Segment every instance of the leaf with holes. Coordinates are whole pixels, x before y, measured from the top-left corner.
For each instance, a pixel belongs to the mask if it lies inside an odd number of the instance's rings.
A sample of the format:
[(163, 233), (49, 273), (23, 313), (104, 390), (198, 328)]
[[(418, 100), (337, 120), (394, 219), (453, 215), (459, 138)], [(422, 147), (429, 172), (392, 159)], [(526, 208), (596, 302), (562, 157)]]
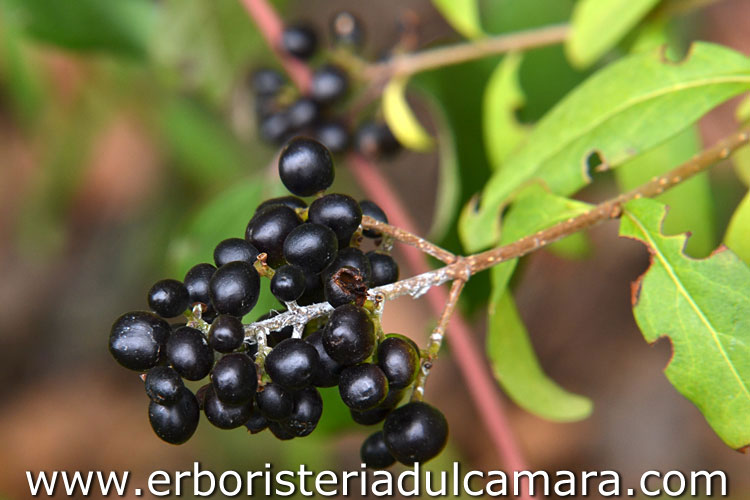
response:
[(478, 0), (433, 0), (434, 5), (453, 28), (467, 38), (475, 38), (481, 36), (483, 33), (481, 26)]
[(519, 315), (512, 297), (507, 291), (490, 303), (489, 324), (489, 332), (487, 338), (487, 352), (496, 378), (511, 399), (526, 410), (548, 420), (567, 422), (580, 420), (589, 416), (592, 410), (592, 404), (589, 399), (566, 391), (545, 374), (536, 356), (524, 324)]
[(613, 47), (657, 4), (660, 0), (582, 0), (577, 3), (573, 13), (571, 33), (565, 44), (566, 53), (571, 61), (579, 67), (584, 67), (593, 63)]
[(638, 199), (626, 204), (620, 227), (620, 235), (640, 240), (646, 245), (651, 255), (651, 266), (633, 285), (633, 308), (635, 318), (646, 340), (651, 343), (664, 336), (670, 337), (674, 354), (664, 372), (677, 390), (696, 405), (716, 433), (731, 447), (739, 450), (750, 445), (750, 269), (729, 249), (722, 247), (707, 259), (695, 260), (683, 255), (686, 236), (663, 236), (661, 228), (666, 209), (663, 204), (650, 199)]
[(713, 44), (695, 43), (683, 62), (665, 61), (660, 51), (631, 55), (599, 71), (574, 90), (543, 118), (520, 149), (508, 157), (503, 168), (496, 172), (484, 188), (478, 210), (471, 206), (465, 207), (460, 225), (462, 241), (469, 252), (491, 246), (499, 240), (498, 218), (501, 207), (525, 183), (534, 178), (542, 179), (553, 192), (566, 196), (575, 192), (591, 181), (587, 165), (597, 156), (605, 162), (600, 168), (615, 167), (658, 145), (688, 127), (709, 110), (730, 98), (750, 88), (750, 59), (735, 51)]

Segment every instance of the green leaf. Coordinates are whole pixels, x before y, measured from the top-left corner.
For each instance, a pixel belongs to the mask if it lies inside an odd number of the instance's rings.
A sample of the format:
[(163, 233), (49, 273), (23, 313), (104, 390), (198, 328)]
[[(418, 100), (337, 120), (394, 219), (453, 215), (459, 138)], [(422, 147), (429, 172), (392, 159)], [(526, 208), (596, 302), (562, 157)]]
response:
[(525, 102), (525, 98), (519, 82), (518, 75), (523, 56), (519, 53), (510, 53), (500, 62), (490, 78), (485, 89), (483, 107), (483, 124), (484, 138), (490, 163), (493, 169), (498, 169), (510, 152), (514, 149), (524, 140), (528, 133), (527, 128), (518, 122), (515, 113)]
[(489, 333), (487, 339), (487, 352), (495, 375), (502, 388), (514, 402), (526, 410), (548, 420), (567, 422), (580, 420), (590, 416), (593, 405), (589, 399), (566, 391), (545, 374), (538, 361), (524, 324), (519, 315), (512, 297), (507, 292), (491, 303), (489, 318)]
[[(704, 257), (710, 254), (717, 244), (716, 231), (714, 222), (715, 208), (708, 173), (702, 173), (684, 182), (656, 198), (670, 207), (664, 226), (664, 231), (668, 234), (676, 234), (690, 231), (692, 236), (687, 243), (686, 252), (693, 257)], [(702, 149), (697, 127), (690, 127), (652, 150), (624, 164), (614, 171), (621, 191), (628, 191), (671, 169), (688, 160)]]
[(726, 245), (747, 264), (750, 265), (750, 192), (748, 192), (735, 211), (730, 221), (724, 240)]
[(389, 127), (399, 142), (407, 148), (417, 151), (428, 151), (434, 147), (434, 142), (432, 138), (424, 129), (415, 116), (405, 97), (406, 86), (409, 78), (401, 77), (394, 77), (388, 83), (383, 91), (382, 102), (384, 117)]
[(620, 235), (643, 241), (651, 255), (651, 265), (633, 286), (634, 316), (646, 340), (651, 343), (664, 336), (670, 337), (674, 355), (665, 370), (666, 376), (679, 392), (695, 404), (721, 439), (735, 450), (750, 445), (750, 329), (750, 269), (725, 246), (708, 258), (696, 261), (681, 253), (686, 239), (684, 235), (664, 236), (661, 229), (666, 207), (651, 199), (640, 199), (627, 203), (621, 220)]
[(91, 0), (3, 0), (1, 4), (4, 14), (8, 12), (18, 20), (28, 34), (39, 40), (73, 50), (90, 51), (102, 51), (126, 56), (143, 57), (148, 54), (148, 46), (156, 24), (158, 7), (155, 2), (148, 0), (119, 0), (113, 1)]
[(433, 4), (456, 31), (468, 38), (475, 38), (483, 35), (479, 13), (479, 8), (477, 0), (432, 0)]
[(534, 177), (543, 180), (553, 192), (567, 196), (590, 182), (589, 166), (598, 155), (604, 163), (603, 167), (615, 167), (654, 147), (689, 126), (705, 113), (720, 103), (750, 88), (750, 59), (732, 50), (714, 44), (696, 43), (685, 60), (677, 63), (662, 60), (660, 52), (642, 53), (631, 55), (601, 70), (574, 90), (544, 117), (521, 148), (508, 157), (503, 167), (495, 173), (485, 187), (478, 211), (469, 206), (464, 209), (460, 226), (462, 241), (468, 251), (476, 251), (494, 244), (499, 236), (498, 215), (502, 206), (519, 187)]
[(657, 4), (660, 0), (580, 0), (573, 11), (571, 33), (565, 44), (566, 53), (571, 61), (579, 67), (585, 67), (596, 61), (613, 47)]
[[(503, 222), (503, 232), (501, 244), (508, 244), (547, 228), (553, 225), (586, 212), (592, 208), (590, 204), (558, 196), (550, 192), (540, 185), (534, 184), (524, 189), (513, 204)], [(496, 299), (504, 292), (519, 260), (513, 259), (499, 264), (493, 268), (493, 295)]]

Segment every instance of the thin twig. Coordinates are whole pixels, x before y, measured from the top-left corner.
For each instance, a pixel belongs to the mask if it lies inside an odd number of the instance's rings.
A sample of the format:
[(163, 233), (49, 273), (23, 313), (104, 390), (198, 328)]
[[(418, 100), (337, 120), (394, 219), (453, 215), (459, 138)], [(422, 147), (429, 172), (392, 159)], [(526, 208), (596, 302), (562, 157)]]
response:
[(390, 236), (399, 241), (415, 247), (422, 252), (431, 256), (447, 264), (453, 263), (456, 259), (456, 255), (449, 251), (442, 248), (435, 244), (408, 231), (376, 220), (365, 215), (362, 220), (362, 226), (366, 229), (372, 229)]

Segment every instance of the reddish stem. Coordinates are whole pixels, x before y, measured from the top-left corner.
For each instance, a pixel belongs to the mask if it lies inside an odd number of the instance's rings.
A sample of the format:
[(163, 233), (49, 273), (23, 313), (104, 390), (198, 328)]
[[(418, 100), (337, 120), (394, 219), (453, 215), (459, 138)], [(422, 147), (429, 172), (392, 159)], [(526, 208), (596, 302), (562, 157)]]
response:
[[(455, 358), (463, 377), (466, 381), (472, 399), (498, 452), (508, 467), (513, 470), (526, 470), (525, 462), (516, 443), (493, 377), (488, 368), (484, 357), (474, 343), (469, 325), (458, 311), (449, 322), (448, 335)], [(353, 173), (368, 196), (377, 202), (388, 215), (391, 224), (413, 233), (417, 232), (414, 222), (376, 166), (359, 155), (353, 154), (349, 156)], [(423, 255), (416, 247), (404, 246), (401, 249), (408, 265), (416, 275), (431, 270)], [(448, 293), (444, 288), (436, 287), (426, 294), (431, 307), (437, 314), (441, 313), (448, 299)]]
[(285, 53), (281, 47), (281, 42), (283, 30), (283, 23), (278, 14), (266, 0), (240, 0), (250, 17), (254, 21), (269, 47), (272, 49), (287, 74), (301, 92), (305, 92), (309, 89), (311, 78), (311, 71), (307, 65)]

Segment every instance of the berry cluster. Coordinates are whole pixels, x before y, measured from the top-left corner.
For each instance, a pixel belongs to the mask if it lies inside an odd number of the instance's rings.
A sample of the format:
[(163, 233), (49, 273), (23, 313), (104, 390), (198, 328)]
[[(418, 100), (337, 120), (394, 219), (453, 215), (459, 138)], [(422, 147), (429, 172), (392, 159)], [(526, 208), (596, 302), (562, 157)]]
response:
[[(215, 246), (214, 264), (199, 263), (188, 271), (182, 283), (172, 279), (159, 280), (148, 292), (149, 311), (128, 312), (114, 322), (109, 339), (109, 351), (122, 366), (141, 373), (149, 400), (149, 419), (155, 433), (166, 442), (177, 444), (187, 441), (196, 429), (201, 409), (210, 423), (225, 430), (244, 426), (254, 434), (267, 428), (280, 440), (306, 436), (315, 429), (324, 408), (318, 388), (337, 386), (342, 401), (348, 406), (354, 421), (365, 426), (384, 422), (383, 429), (369, 436), (361, 448), (361, 458), (370, 467), (383, 468), (397, 461), (407, 464), (429, 460), (441, 451), (447, 440), (447, 422), (439, 410), (418, 400), (397, 407), (415, 383), (421, 364), (420, 348), (409, 338), (396, 334), (385, 335), (380, 326), (379, 313), (367, 290), (397, 281), (399, 272), (382, 234), (361, 228), (363, 214), (386, 223), (386, 216), (372, 201), (357, 201), (345, 194), (322, 194), (334, 181), (332, 156), (324, 146), (310, 138), (295, 138), (286, 145), (279, 158), (279, 176), (292, 195), (262, 202), (248, 224), (244, 239), (231, 237)], [(262, 277), (270, 278), (270, 292), (292, 312), (304, 305), (326, 301), (333, 307), (330, 316), (254, 336), (240, 319), (252, 311), (258, 300)], [(183, 382), (211, 379), (194, 394)], [(187, 314), (188, 322), (170, 326), (165, 319)], [(375, 249), (365, 254), (360, 248), (366, 238), (374, 240)], [(299, 197), (316, 196), (309, 205)], [(268, 319), (279, 312), (271, 311), (258, 320)]]
[[(371, 158), (391, 156), (400, 150), (400, 145), (386, 124), (380, 120), (366, 119), (353, 128), (348, 119), (342, 115), (337, 117), (334, 108), (347, 96), (350, 86), (350, 78), (343, 66), (333, 63), (324, 63), (314, 70), (309, 91), (303, 96), (290, 87), (282, 74), (272, 68), (259, 68), (251, 74), (250, 83), (255, 99), (259, 133), (262, 140), (274, 145), (281, 145), (294, 135), (304, 134), (315, 138), (335, 154), (342, 153), (352, 147), (359, 153)], [(281, 50), (293, 57), (307, 61), (317, 52), (318, 40), (315, 30), (305, 24), (288, 25), (283, 32)], [(331, 24), (331, 36), (338, 50), (351, 50), (360, 46), (363, 40), (362, 28), (358, 19), (348, 12), (340, 12), (333, 17)]]

